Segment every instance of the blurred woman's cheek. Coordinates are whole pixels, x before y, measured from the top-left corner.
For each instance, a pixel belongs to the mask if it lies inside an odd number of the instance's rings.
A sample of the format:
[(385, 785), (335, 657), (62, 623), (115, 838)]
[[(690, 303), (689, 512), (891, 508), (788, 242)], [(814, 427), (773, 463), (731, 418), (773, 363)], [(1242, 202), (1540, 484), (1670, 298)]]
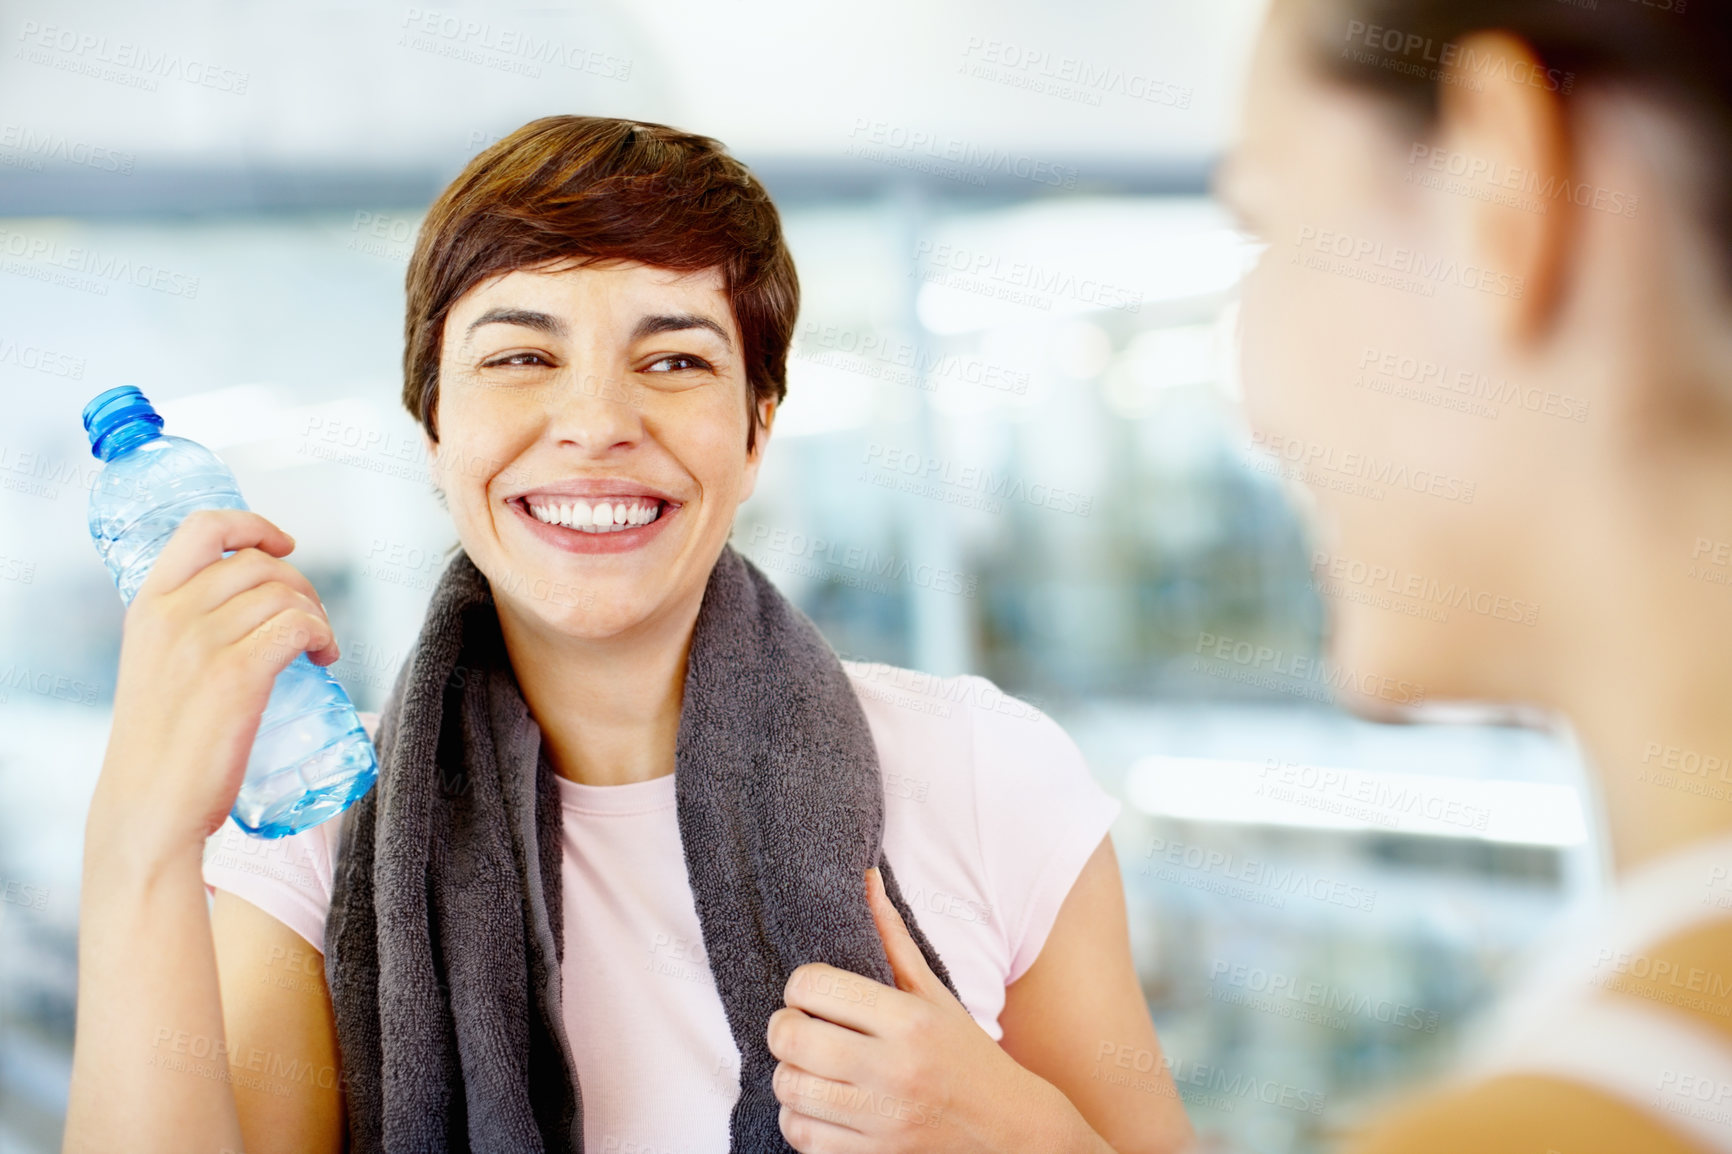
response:
[(1240, 359), (1245, 416), (1259, 444), (1278, 445), (1302, 436), (1302, 413), (1315, 408), (1303, 335), (1312, 320), (1303, 291), (1287, 261), (1290, 255), (1274, 244), (1263, 253), (1254, 269), (1242, 280), (1239, 322)]

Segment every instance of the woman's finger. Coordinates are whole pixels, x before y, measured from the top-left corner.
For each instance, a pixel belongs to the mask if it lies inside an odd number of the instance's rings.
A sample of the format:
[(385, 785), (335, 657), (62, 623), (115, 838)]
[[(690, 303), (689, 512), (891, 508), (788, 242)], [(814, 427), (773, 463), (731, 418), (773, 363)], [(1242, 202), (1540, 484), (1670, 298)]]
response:
[(322, 602), (310, 581), (293, 565), (256, 547), (249, 546), (211, 564), (184, 582), (173, 594), (185, 610), (195, 613), (210, 612), (247, 589), (273, 581), (293, 587), (322, 607)]
[(285, 556), (295, 548), (293, 538), (261, 515), (248, 510), (194, 510), (174, 531), (139, 590), (139, 594), (160, 595), (178, 588), (195, 574), (222, 558), (225, 552), (254, 547), (274, 556)]
[[(250, 652), (279, 669), (293, 658), (294, 652), (307, 651), (309, 655), (335, 651), (335, 640), (329, 624), (315, 601), (291, 586), (272, 581), (248, 589), (232, 598), (210, 614), (210, 626), (215, 643), (224, 646), (244, 646)], [(278, 663), (279, 651), (286, 647), (291, 651)]]

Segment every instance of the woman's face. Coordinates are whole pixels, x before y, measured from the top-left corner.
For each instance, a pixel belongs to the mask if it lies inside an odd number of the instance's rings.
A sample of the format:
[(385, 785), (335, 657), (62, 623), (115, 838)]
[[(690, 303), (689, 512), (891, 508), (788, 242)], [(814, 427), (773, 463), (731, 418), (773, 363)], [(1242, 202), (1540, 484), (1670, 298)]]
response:
[(1507, 338), (1509, 313), (1525, 291), (1521, 278), (1487, 263), (1472, 224), (1485, 201), (1427, 185), (1435, 142), (1374, 99), (1315, 75), (1295, 21), (1311, 0), (1277, 0), (1254, 59), (1239, 145), (1219, 176), (1219, 193), (1269, 248), (1244, 283), (1240, 318), (1244, 391), (1255, 438), (1291, 478), (1303, 480), (1316, 509), (1314, 575), (1333, 612), (1331, 653), (1346, 705), (1368, 713), (1433, 699), (1533, 699), (1526, 666), (1546, 623), (1546, 525), (1573, 501), (1568, 485), (1582, 434), (1570, 397), (1535, 379)]
[(717, 269), (686, 275), (626, 261), (552, 270), (517, 270), (480, 284), (454, 303), (443, 332), (436, 418), (435, 472), (465, 551), (490, 582), (502, 612), (575, 638), (605, 639), (676, 618), (699, 603), (711, 569), (729, 535), (736, 508), (751, 494), (768, 431), (760, 428), (753, 452), (747, 451), (751, 404), (738, 331)]

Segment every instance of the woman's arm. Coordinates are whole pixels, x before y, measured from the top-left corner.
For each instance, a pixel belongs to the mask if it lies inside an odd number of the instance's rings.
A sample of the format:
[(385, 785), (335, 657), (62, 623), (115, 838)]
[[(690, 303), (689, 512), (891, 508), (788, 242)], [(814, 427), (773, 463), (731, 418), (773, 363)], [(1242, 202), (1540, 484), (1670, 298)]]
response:
[(1165, 1062), (1132, 961), (1122, 880), (1110, 836), (1099, 844), (1065, 899), (1036, 961), (1008, 989), (999, 1019), (1003, 1034), (999, 1045), (1022, 1066), (1059, 1089), (1116, 1154), (1167, 1154), (1185, 1149), (1195, 1137)]
[(79, 951), (78, 1007), (72, 1080), (63, 1148), (68, 1153), (239, 1154), (243, 1132), (232, 1088), (216, 954), (201, 873), (204, 840), (223, 822), (240, 787), (250, 749), (277, 673), (301, 650), (328, 664), (338, 653), (322, 607), (306, 578), (280, 559), (294, 548), (289, 536), (254, 512), (196, 511), (176, 530), (126, 613), (110, 742), (87, 817)]
[(66, 1154), (109, 1154), (113, 1151), (214, 1154), (241, 1152), (241, 1130), (227, 1082), (216, 966), (197, 849), (152, 859), (120, 840), (105, 836), (94, 819), (88, 826), (80, 915), (78, 984), (74, 1060), (63, 1148)]
[[(132, 1090), (165, 1108), (157, 1129), (141, 1105), (137, 1134), (186, 1135), (162, 1149), (260, 1154), (341, 1154), (345, 1136), (339, 1048), (320, 955), (284, 924), (242, 899), (219, 889), (208, 917), (198, 860), (192, 860), (190, 880), (178, 863), (154, 883), (134, 869), (112, 880), (101, 861), (86, 867), (85, 927), (80, 942), (81, 995), (74, 1093), (100, 1092), (104, 1113), (125, 1109), (112, 1096)], [(66, 1150), (83, 1151), (69, 1123)], [(83, 1117), (100, 1108), (91, 1102), (72, 1107)], [(195, 1135), (210, 1135), (211, 1146), (198, 1145)], [(148, 1149), (147, 1143), (104, 1148)], [(142, 1054), (128, 1038), (147, 1043)], [(85, 989), (98, 1001), (86, 1005)], [(92, 908), (113, 901), (112, 910)]]
[(247, 1154), (342, 1154), (345, 1135), (343, 1080), (335, 1025), (324, 972), (323, 956), (288, 926), (239, 896), (218, 889), (212, 913), (224, 1032), (228, 1041), (233, 1091)]

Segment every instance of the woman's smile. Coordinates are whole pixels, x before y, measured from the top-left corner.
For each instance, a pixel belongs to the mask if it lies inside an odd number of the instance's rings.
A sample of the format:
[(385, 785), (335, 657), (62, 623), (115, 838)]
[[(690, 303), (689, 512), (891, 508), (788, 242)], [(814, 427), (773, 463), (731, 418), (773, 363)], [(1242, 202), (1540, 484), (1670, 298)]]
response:
[(684, 504), (657, 490), (634, 482), (611, 479), (593, 479), (546, 486), (507, 498), (505, 503), (533, 536), (557, 548), (573, 553), (620, 553), (644, 547), (661, 535), (664, 526), (678, 515)]

